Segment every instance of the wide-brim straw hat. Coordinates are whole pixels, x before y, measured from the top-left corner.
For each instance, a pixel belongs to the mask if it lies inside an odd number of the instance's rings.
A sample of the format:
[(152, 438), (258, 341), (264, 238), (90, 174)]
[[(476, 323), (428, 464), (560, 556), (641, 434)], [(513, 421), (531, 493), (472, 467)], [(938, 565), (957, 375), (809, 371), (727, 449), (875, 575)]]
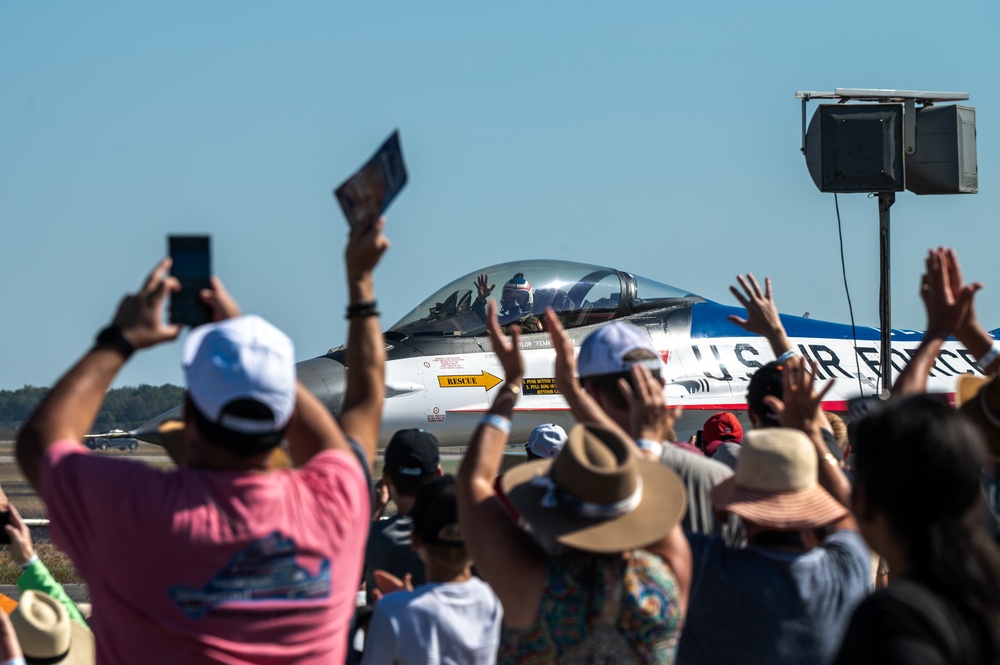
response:
[(846, 517), (850, 512), (818, 484), (818, 457), (815, 447), (806, 435), (798, 430), (783, 428), (764, 428), (746, 434), (734, 475), (719, 484), (712, 490), (711, 497), (716, 510), (735, 514), (748, 521), (765, 528), (788, 531), (823, 527)]
[(633, 444), (619, 434), (595, 425), (579, 424), (570, 431), (567, 442), (556, 458), (525, 463), (506, 472), (502, 480), (503, 490), (515, 508), (532, 529), (574, 549), (595, 553), (619, 553), (657, 543), (680, 522), (686, 507), (686, 493), (680, 478), (669, 468), (638, 458)]
[(17, 607), (9, 616), (27, 662), (42, 662), (63, 665), (76, 665), (93, 664), (96, 658), (93, 634), (89, 629), (72, 619), (63, 604), (47, 594), (29, 589), (22, 594)]

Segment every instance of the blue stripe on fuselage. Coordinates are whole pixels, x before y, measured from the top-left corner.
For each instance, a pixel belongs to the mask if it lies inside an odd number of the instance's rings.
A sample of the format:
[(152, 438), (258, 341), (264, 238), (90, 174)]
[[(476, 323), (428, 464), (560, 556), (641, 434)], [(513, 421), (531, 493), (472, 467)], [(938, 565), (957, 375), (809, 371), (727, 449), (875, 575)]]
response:
[[(691, 338), (744, 337), (748, 335), (747, 331), (726, 319), (730, 315), (735, 315), (746, 319), (746, 310), (741, 307), (726, 306), (712, 301), (692, 305), (692, 323)], [(850, 325), (786, 315), (781, 315), (781, 320), (789, 337), (822, 338), (852, 340), (854, 336)], [(916, 331), (892, 329), (892, 341), (919, 341), (922, 337), (922, 332)], [(880, 334), (878, 329), (867, 326), (856, 326), (856, 336), (857, 340), (880, 340)]]

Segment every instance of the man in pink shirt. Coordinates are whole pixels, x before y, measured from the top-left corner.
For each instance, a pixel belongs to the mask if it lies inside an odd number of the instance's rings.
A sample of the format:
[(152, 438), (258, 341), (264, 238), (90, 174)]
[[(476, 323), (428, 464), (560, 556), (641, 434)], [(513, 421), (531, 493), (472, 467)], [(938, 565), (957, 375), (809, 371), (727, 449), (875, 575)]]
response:
[[(131, 352), (177, 338), (181, 327), (162, 323), (163, 299), (180, 284), (168, 275), (169, 259), (157, 265), (138, 294), (125, 296), (113, 321), (83, 358), (60, 379), (18, 435), (17, 456), (22, 470), (46, 501), (54, 540), (67, 551), (90, 586), (99, 663), (336, 663), (344, 660), (370, 516), (370, 492), (365, 468), (374, 458), (384, 390), (384, 349), (375, 306), (372, 272), (388, 245), (381, 220), (353, 232), (345, 255), (350, 296), (347, 389), (339, 427), (327, 411), (295, 378), (294, 349), (288, 337), (258, 316), (243, 316), (217, 279), (200, 297), (213, 311), (213, 322), (190, 331), (183, 347), (186, 383), (183, 467), (165, 473), (139, 463), (92, 455), (79, 443), (92, 424), (107, 389)], [(287, 441), (295, 469), (272, 470), (271, 457), (283, 439)]]

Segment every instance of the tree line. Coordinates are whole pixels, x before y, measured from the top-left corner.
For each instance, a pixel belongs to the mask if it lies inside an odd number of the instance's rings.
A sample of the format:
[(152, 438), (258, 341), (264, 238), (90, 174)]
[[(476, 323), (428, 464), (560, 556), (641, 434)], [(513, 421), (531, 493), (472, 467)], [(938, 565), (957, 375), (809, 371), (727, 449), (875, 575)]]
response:
[[(158, 386), (144, 384), (139, 386), (115, 388), (108, 391), (92, 429), (95, 433), (117, 428), (127, 430), (134, 429), (154, 417), (180, 404), (184, 396), (184, 388), (169, 383)], [(25, 386), (16, 390), (0, 390), (0, 427), (18, 429), (35, 409), (49, 391), (47, 387)]]

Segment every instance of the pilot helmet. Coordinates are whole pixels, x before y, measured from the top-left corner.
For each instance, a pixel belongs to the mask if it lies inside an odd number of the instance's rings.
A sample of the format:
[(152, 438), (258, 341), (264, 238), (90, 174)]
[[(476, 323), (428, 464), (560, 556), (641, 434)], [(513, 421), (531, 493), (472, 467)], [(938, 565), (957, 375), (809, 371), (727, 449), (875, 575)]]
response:
[(508, 281), (504, 284), (501, 303), (506, 306), (509, 302), (517, 302), (522, 309), (526, 309), (530, 307), (531, 303), (531, 285), (525, 278), (523, 273), (518, 272)]

